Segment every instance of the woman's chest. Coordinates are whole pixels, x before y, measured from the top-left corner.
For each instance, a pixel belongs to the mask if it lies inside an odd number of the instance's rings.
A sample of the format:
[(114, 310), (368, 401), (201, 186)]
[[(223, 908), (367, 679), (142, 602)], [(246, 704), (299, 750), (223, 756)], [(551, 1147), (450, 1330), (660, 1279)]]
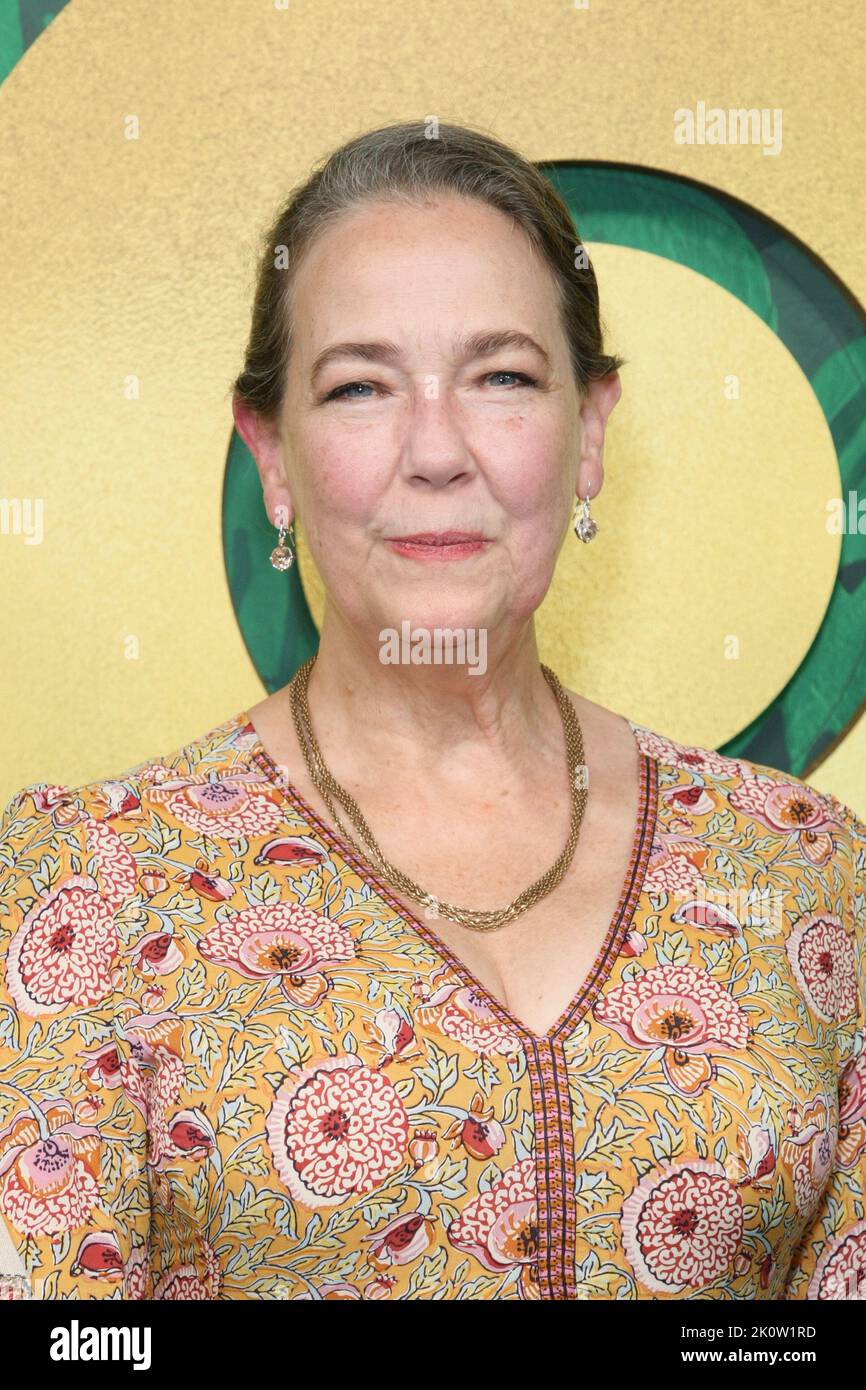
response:
[[(633, 797), (598, 793), (581, 825), (576, 847), (568, 852), (569, 807), (563, 802), (553, 828), (516, 816), (504, 827), (500, 818), (485, 828), (483, 816), (469, 822), (472, 834), (431, 836), (401, 816), (389, 824), (389, 845), (394, 847), (393, 859), (427, 897), (411, 896), (390, 880), (380, 883), (390, 902), (411, 923), (418, 923), (426, 941), (461, 973), (465, 981), (479, 984), (487, 997), (502, 1006), (529, 1036), (544, 1037), (552, 1031), (576, 996), (593, 984), (598, 970), (608, 965), (616, 935), (635, 906), (651, 843), (650, 766), (645, 764)], [(494, 914), (514, 906), (516, 914), (497, 923), (472, 926), (460, 918), (476, 911)]]
[(327, 925), (313, 911), (252, 912), (247, 922), (213, 923), (201, 942), (207, 973), (183, 999), (189, 1020), (175, 1058), (158, 1046), (150, 1107), (156, 1266), (174, 1261), (215, 1271), (223, 1296), (311, 1298), (607, 1298), (772, 1296), (822, 1184), (838, 1121), (827, 1037), (804, 1029), (801, 992), (760, 953), (729, 943), (733, 960), (712, 932), (688, 932), (644, 899), (605, 973), (552, 1037), (532, 1036), (429, 945), (360, 891), (346, 893)]
[[(849, 948), (835, 900), (807, 901), (800, 870), (780, 876), (780, 911), (772, 919), (741, 897), (736, 914), (707, 912), (694, 887), (698, 856), (651, 856), (652, 827), (639, 817), (637, 838), (604, 938), (588, 965), (572, 959), (562, 1015), (544, 1034), (502, 1003), (429, 921), (412, 922), (385, 888), (378, 890), (306, 822), (228, 863), (196, 923), (177, 923), (187, 958), (154, 956), (153, 1021), (130, 1020), (130, 1036), (155, 1068), (147, 1088), (155, 1272), (178, 1265), (208, 1272), (226, 1297), (529, 1298), (776, 1297), (836, 1153), (857, 1165), (856, 1123), (844, 1130), (837, 1092), (836, 1024), (849, 1024), (856, 1006)], [(731, 856), (715, 856), (715, 878)]]
[[(592, 980), (610, 952), (615, 933), (622, 920), (623, 885), (621, 872), (617, 877), (606, 873), (581, 887), (571, 874), (558, 888), (515, 918), (491, 930), (473, 929), (442, 914), (438, 902), (431, 910), (396, 893), (394, 897), (404, 911), (419, 917), (432, 945), (458, 968), (465, 982), (480, 984), (484, 997), (502, 1006), (528, 1036), (545, 1037), (554, 1028), (570, 1004)], [(459, 896), (456, 906), (473, 905), (482, 895), (471, 891), (467, 881), (467, 893)], [(490, 906), (507, 907), (502, 894), (492, 891), (487, 900)]]

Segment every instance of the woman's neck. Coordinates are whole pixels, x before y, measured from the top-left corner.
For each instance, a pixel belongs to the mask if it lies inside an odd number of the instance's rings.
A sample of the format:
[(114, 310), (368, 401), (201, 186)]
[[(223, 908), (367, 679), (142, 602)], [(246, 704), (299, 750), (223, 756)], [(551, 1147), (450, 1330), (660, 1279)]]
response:
[(446, 765), (470, 780), (507, 765), (518, 774), (548, 756), (562, 760), (562, 723), (556, 700), (540, 667), (534, 627), (530, 620), (510, 643), (487, 647), (485, 669), (446, 663), (382, 662), (378, 645), (332, 621), (324, 623), (317, 658), (309, 679), (308, 695), (312, 727), (328, 761), (328, 752), (343, 752), (360, 775), (382, 766), (410, 777), (438, 777)]

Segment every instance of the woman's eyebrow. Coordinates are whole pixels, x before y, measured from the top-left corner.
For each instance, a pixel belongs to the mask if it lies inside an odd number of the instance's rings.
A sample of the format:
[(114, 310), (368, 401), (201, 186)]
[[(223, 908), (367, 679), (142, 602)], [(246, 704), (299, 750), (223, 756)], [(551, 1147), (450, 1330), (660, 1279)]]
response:
[(314, 360), (311, 373), (311, 381), (315, 380), (322, 370), (334, 358), (354, 357), (367, 361), (391, 363), (399, 357), (401, 351), (395, 344), (385, 341), (376, 341), (360, 342), (343, 342), (330, 345), (321, 351)]
[(506, 348), (527, 349), (535, 351), (548, 367), (552, 366), (547, 352), (535, 338), (524, 332), (516, 330), (500, 330), (476, 333), (463, 340), (457, 347), (462, 360), (471, 360), (476, 357), (491, 355)]
[[(517, 330), (496, 330), (479, 332), (458, 340), (456, 346), (457, 358), (464, 362), (478, 357), (491, 355), (507, 348), (527, 348), (536, 352), (549, 368), (551, 364), (548, 352), (530, 335)], [(365, 361), (392, 364), (400, 355), (400, 350), (394, 343), (384, 340), (372, 341), (350, 341), (331, 344), (318, 353), (313, 363), (311, 377), (313, 382), (326, 365), (334, 359), (352, 357)]]

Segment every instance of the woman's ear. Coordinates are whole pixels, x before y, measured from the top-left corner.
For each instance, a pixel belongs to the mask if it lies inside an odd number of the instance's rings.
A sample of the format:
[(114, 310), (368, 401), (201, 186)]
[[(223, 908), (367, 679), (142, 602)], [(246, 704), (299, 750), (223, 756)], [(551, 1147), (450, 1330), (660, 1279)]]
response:
[(277, 508), (286, 508), (289, 519), (295, 514), (284, 468), (283, 445), (277, 424), (265, 419), (252, 407), (233, 396), (232, 407), (236, 428), (253, 456), (261, 479), (265, 507), (270, 521), (277, 525)]
[(588, 384), (580, 409), (581, 425), (581, 445), (577, 474), (577, 490), (581, 498), (597, 496), (603, 482), (603, 449), (607, 419), (622, 394), (622, 386), (618, 371), (612, 371), (601, 378)]

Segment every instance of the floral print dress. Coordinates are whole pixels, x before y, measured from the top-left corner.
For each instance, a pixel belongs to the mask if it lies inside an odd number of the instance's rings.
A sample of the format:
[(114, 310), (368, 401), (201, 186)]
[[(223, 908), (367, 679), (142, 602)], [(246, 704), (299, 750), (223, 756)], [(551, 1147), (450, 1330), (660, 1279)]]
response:
[(18, 1297), (160, 1299), (817, 1299), (866, 1297), (866, 826), (848, 806), (772, 768), (674, 742), (632, 722), (641, 755), (640, 808), (621, 898), (592, 968), (551, 1030), (538, 1037), (493, 998), (423, 920), (410, 915), (287, 783), (243, 711), (170, 755), (77, 789), (34, 783), (12, 796), (0, 823), (0, 1280), (18, 1281)]

